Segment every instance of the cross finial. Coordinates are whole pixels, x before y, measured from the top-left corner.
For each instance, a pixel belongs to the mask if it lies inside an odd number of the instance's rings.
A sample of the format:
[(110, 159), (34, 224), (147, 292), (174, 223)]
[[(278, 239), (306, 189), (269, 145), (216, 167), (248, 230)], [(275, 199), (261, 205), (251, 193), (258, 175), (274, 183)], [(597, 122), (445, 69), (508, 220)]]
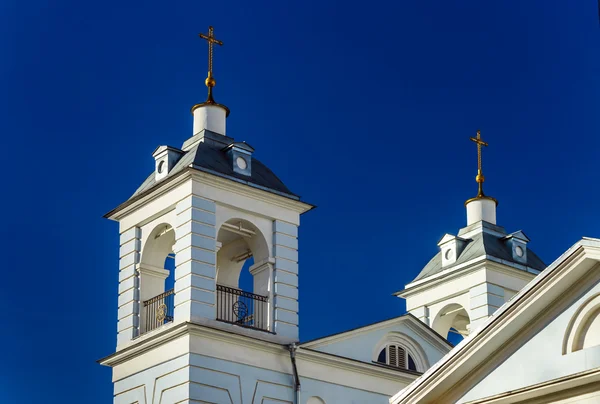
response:
[(481, 198), (485, 196), (483, 192), (482, 184), (485, 180), (482, 171), (482, 166), (481, 147), (484, 146), (488, 147), (488, 143), (481, 139), (481, 134), (480, 130), (477, 130), (477, 134), (476, 138), (472, 137), (471, 136), (470, 140), (476, 143), (477, 147), (478, 161), (478, 173), (476, 177), (476, 181), (478, 184), (478, 193), (477, 198)]
[(218, 44), (216, 45), (222, 46), (224, 42), (217, 40), (214, 36), (214, 28), (211, 26), (209, 26), (209, 31), (208, 35), (200, 33), (199, 37), (206, 40), (208, 43), (208, 74), (205, 83), (208, 88), (208, 97), (206, 103), (215, 104), (215, 102), (213, 98), (212, 89), (216, 84), (216, 81), (212, 75), (213, 55), (213, 44)]

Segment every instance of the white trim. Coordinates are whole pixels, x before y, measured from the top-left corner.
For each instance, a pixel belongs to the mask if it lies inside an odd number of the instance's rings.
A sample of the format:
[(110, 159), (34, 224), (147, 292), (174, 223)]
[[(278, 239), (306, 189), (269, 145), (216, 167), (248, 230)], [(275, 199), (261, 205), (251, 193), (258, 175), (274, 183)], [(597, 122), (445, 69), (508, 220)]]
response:
[[(109, 356), (98, 361), (102, 365), (114, 367), (136, 358), (146, 352), (154, 350), (163, 345), (186, 335), (190, 335), (214, 339), (246, 348), (250, 350), (289, 356), (287, 344), (280, 344), (218, 329), (187, 322), (182, 323), (171, 323), (152, 335), (148, 338), (133, 344)], [(412, 383), (419, 375), (399, 371), (375, 364), (359, 361), (300, 347), (296, 350), (297, 359), (334, 367), (355, 373), (401, 383)]]
[[(151, 192), (125, 206), (120, 205), (107, 214), (108, 219), (119, 221), (130, 213), (136, 210), (159, 197), (167, 193), (191, 178), (192, 180), (240, 194), (251, 198), (271, 204), (300, 213), (304, 213), (313, 208), (313, 206), (298, 200), (295, 200), (244, 184), (235, 182), (212, 174), (196, 170), (190, 166), (187, 172), (183, 171), (175, 176), (170, 178), (166, 179), (162, 185), (156, 188)], [(128, 204), (127, 200), (124, 204)]]
[(480, 399), (474, 401), (470, 401), (464, 404), (511, 404), (535, 398), (540, 398), (547, 397), (552, 394), (552, 399), (543, 402), (553, 402), (561, 398), (556, 396), (562, 392), (571, 395), (575, 392), (566, 393), (566, 390), (584, 387), (585, 386), (593, 386), (594, 391), (598, 391), (598, 383), (600, 383), (600, 368), (596, 368), (591, 370), (548, 381), (523, 388)]
[[(392, 331), (383, 336), (375, 346), (372, 352), (372, 358), (373, 362), (378, 362), (378, 358), (381, 351), (390, 345), (398, 345), (405, 349), (406, 353), (412, 357), (416, 366), (416, 371), (423, 372), (430, 367), (426, 355), (421, 346), (412, 338), (401, 332)], [(407, 370), (408, 368), (408, 359), (407, 361)]]
[(567, 327), (564, 338), (562, 351), (563, 355), (583, 349), (583, 345), (586, 329), (589, 321), (592, 316), (598, 315), (600, 308), (600, 293), (597, 293), (587, 299), (581, 305), (574, 314)]
[(302, 343), (299, 346), (312, 349), (317, 349), (325, 345), (338, 342), (355, 337), (364, 333), (387, 327), (391, 325), (404, 323), (413, 331), (423, 338), (439, 351), (445, 355), (452, 347), (440, 336), (422, 322), (410, 314), (406, 314), (399, 317), (362, 327), (352, 330)]
[[(453, 267), (438, 273), (406, 285), (404, 289), (394, 294), (402, 298), (406, 298), (420, 292), (425, 289), (432, 287), (452, 279), (463, 276), (481, 269), (497, 270), (520, 278), (524, 280), (529, 281), (535, 277), (540, 272), (529, 267), (511, 263), (486, 255)], [(460, 270), (467, 268), (464, 272)]]
[[(485, 360), (522, 328), (528, 324), (538, 311), (546, 308), (539, 296), (545, 294), (547, 300), (565, 293), (584, 271), (588, 270), (600, 261), (600, 239), (583, 238), (569, 249), (521, 290), (512, 300), (501, 307), (479, 327), (475, 330), (447, 355), (441, 360), (435, 364), (416, 381), (389, 399), (391, 404), (408, 403), (417, 403), (425, 399), (432, 400), (435, 388), (439, 391), (444, 389), (443, 381), (451, 376), (460, 380), (461, 375), (467, 376), (468, 370)], [(474, 356), (474, 351), (478, 351), (478, 355)], [(501, 332), (508, 328), (509, 332)], [(553, 292), (550, 297), (549, 290)]]

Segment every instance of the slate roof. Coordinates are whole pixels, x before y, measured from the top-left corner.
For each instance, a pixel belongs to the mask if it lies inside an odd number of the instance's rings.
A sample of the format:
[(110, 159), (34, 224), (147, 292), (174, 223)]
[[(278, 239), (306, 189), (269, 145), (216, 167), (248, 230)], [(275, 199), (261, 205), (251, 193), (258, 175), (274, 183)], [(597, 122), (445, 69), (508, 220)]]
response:
[[(498, 235), (482, 232), (472, 236), (455, 263), (445, 268), (445, 270), (485, 255), (491, 256), (506, 261), (521, 265), (524, 265), (516, 261), (512, 258), (512, 253), (508, 244)], [(440, 251), (428, 262), (416, 278), (412, 282), (417, 281), (438, 273), (442, 271), (442, 255)], [(546, 265), (531, 249), (527, 248), (527, 266), (536, 270), (541, 271), (546, 268)]]
[[(232, 163), (228, 159), (227, 155), (222, 146), (204, 142), (200, 142), (181, 156), (179, 160), (171, 170), (166, 178), (172, 177), (190, 167), (216, 175), (279, 194), (295, 200), (299, 200), (299, 196), (291, 192), (281, 180), (265, 165), (252, 156), (251, 167), (251, 176), (242, 175), (233, 171)], [(153, 171), (149, 176), (129, 199), (132, 199), (150, 189), (156, 184), (155, 175)]]

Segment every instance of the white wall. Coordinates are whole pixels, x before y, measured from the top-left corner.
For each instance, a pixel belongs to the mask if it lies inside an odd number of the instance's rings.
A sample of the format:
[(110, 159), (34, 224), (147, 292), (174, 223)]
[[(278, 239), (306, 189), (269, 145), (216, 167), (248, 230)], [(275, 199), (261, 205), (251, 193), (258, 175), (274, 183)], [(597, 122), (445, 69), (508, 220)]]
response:
[(563, 345), (569, 325), (579, 307), (592, 296), (600, 292), (600, 284), (596, 283), (593, 287), (580, 295), (575, 302), (547, 324), (542, 330), (525, 342), (513, 353), (496, 368), (481, 380), (458, 401), (461, 403), (510, 391), (581, 372), (585, 370), (600, 366), (600, 346), (596, 346), (569, 353), (563, 354)]
[[(445, 349), (441, 349), (430, 342), (404, 322), (401, 321), (385, 327), (372, 330), (341, 340), (318, 346), (312, 349), (369, 363), (376, 359), (380, 351), (379, 347), (381, 342), (393, 333), (400, 333), (406, 335), (417, 343), (422, 350), (427, 360), (428, 365), (431, 366), (439, 360), (450, 350), (450, 345)], [(427, 369), (418, 369), (419, 371), (423, 372)]]

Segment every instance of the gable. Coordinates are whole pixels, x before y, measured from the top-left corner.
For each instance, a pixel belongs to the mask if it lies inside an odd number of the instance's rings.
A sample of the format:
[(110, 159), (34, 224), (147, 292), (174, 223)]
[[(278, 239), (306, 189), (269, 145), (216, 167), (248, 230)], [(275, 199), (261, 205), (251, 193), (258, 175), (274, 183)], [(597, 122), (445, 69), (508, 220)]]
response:
[[(447, 402), (479, 403), (488, 402), (522, 402), (513, 395), (527, 390), (527, 398), (538, 397), (548, 391), (547, 384), (556, 386), (561, 383), (566, 388), (585, 385), (591, 387), (590, 377), (600, 379), (600, 353), (594, 344), (599, 341), (594, 332), (587, 336), (590, 327), (597, 327), (600, 323), (596, 318), (600, 313), (600, 239), (584, 238), (569, 249), (518, 293), (512, 300), (501, 307), (486, 321), (422, 376), (390, 399), (390, 403), (395, 404)], [(505, 397), (498, 399), (499, 395), (489, 396), (495, 392)], [(565, 359), (563, 355), (573, 355)]]
[[(548, 308), (547, 318), (538, 320), (539, 324), (532, 330), (516, 337), (517, 348), (502, 354), (503, 359), (497, 363), (490, 363), (483, 366), (489, 369), (478, 376), (478, 380), (460, 399), (457, 403), (464, 403), (539, 384), (583, 372), (600, 366), (600, 341), (596, 340), (600, 332), (600, 311), (597, 305), (590, 307), (589, 303), (600, 299), (600, 267), (595, 267), (589, 283), (574, 296), (566, 296), (559, 302)], [(587, 317), (584, 322), (576, 321), (581, 317)], [(572, 340), (577, 334), (578, 342)]]
[(417, 371), (423, 372), (433, 364), (442, 358), (451, 348), (449, 344), (442, 341), (441, 337), (420, 323), (420, 321), (411, 316), (404, 316), (392, 321), (387, 321), (380, 325), (365, 327), (338, 335), (332, 338), (325, 338), (313, 342), (301, 343), (301, 347), (369, 363), (376, 362), (380, 353), (387, 345), (392, 344), (405, 348), (417, 364)]

